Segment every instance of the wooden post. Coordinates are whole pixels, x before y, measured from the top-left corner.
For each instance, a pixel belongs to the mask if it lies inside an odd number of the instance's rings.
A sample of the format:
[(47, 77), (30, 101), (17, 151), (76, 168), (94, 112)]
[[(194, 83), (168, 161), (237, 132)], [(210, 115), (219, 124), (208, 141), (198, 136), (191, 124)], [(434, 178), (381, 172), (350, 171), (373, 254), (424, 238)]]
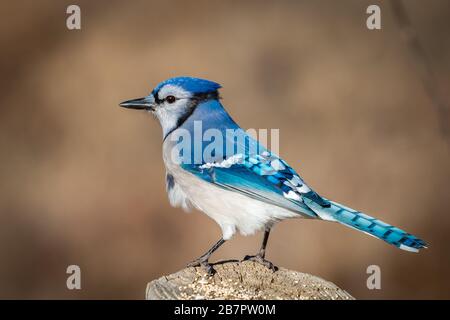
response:
[(274, 272), (257, 263), (249, 261), (242, 262), (224, 262), (213, 265), (216, 272), (213, 276), (209, 276), (200, 268), (187, 268), (170, 275), (164, 276), (147, 284), (146, 295), (146, 300), (201, 299), (231, 299), (248, 300), (281, 299), (285, 300), (294, 299), (317, 300), (321, 299), (344, 300), (354, 300), (352, 296), (332, 283), (311, 275), (281, 268)]

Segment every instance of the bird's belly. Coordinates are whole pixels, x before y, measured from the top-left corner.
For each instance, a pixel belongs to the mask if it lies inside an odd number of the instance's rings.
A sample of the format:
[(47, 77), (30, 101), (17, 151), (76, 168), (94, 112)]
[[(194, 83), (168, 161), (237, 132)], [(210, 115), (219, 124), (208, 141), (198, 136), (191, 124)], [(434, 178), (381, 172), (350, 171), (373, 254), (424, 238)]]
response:
[(272, 225), (278, 221), (288, 218), (300, 217), (300, 215), (291, 211), (269, 204), (259, 201), (238, 193), (227, 190), (200, 179), (178, 167), (167, 170), (173, 175), (176, 184), (180, 187), (194, 206), (205, 213), (217, 222), (220, 226), (225, 240), (230, 239), (237, 230), (244, 235), (249, 235)]

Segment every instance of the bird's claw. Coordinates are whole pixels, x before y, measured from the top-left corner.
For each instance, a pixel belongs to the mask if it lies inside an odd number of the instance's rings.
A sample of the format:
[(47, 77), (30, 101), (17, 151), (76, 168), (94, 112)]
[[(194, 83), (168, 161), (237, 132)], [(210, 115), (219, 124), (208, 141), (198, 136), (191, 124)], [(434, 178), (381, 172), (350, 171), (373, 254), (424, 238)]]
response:
[(201, 257), (197, 259), (196, 259), (188, 264), (187, 263), (187, 267), (201, 267), (205, 270), (208, 275), (213, 275), (215, 272), (214, 268), (212, 266), (208, 261)]
[(256, 255), (250, 256), (248, 255), (244, 257), (243, 261), (252, 261), (260, 264), (264, 266), (274, 272), (278, 269), (277, 268), (273, 263), (268, 260), (267, 260), (260, 255)]

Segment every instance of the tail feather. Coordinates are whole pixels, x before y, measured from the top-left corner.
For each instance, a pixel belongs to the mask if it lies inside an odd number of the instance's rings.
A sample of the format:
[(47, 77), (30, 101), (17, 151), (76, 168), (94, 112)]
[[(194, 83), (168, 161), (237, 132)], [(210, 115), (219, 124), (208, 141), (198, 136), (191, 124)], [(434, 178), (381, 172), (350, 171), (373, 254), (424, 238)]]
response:
[(331, 221), (335, 221), (344, 225), (363, 232), (382, 240), (403, 250), (414, 252), (418, 252), (419, 249), (426, 248), (426, 243), (422, 240), (398, 228), (388, 224), (375, 218), (342, 205), (336, 202), (330, 201), (330, 207), (325, 208), (310, 200), (304, 199), (305, 204), (309, 207), (322, 219)]

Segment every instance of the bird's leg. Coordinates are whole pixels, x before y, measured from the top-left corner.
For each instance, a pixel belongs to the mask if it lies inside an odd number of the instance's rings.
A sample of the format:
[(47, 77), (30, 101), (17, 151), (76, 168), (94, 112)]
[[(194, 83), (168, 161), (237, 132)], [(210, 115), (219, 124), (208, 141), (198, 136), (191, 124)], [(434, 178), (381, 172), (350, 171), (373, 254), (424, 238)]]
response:
[(273, 264), (273, 263), (265, 259), (265, 252), (271, 228), (266, 228), (265, 230), (263, 239), (261, 247), (258, 253), (258, 254), (251, 256), (246, 256), (245, 255), (244, 260), (248, 260), (253, 261), (259, 263), (272, 270), (272, 271), (276, 271), (276, 267)]
[(207, 252), (198, 258), (187, 265), (188, 267), (192, 267), (201, 266), (205, 268), (208, 274), (210, 274), (210, 275), (214, 273), (214, 269), (213, 268), (209, 263), (209, 258), (212, 254), (214, 252), (226, 241), (222, 238), (214, 244)]

